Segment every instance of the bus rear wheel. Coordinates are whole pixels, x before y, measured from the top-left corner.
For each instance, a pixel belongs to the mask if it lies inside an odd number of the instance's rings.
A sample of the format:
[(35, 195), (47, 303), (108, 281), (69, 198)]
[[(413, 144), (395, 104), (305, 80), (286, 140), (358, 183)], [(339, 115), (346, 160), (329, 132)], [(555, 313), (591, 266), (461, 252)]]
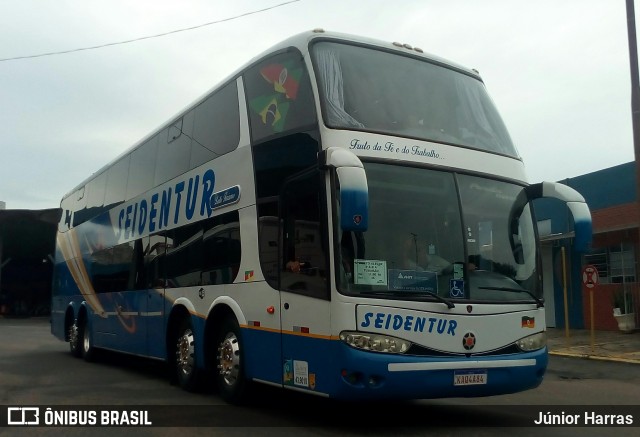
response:
[(80, 337), (81, 333), (78, 327), (77, 320), (73, 320), (75, 321), (69, 326), (68, 333), (68, 337), (69, 341), (70, 351), (72, 355), (78, 358), (82, 356), (81, 342)]
[(215, 379), (219, 394), (225, 401), (234, 404), (240, 404), (244, 399), (248, 384), (244, 375), (242, 341), (239, 326), (236, 320), (232, 318), (225, 319), (217, 333), (216, 339), (217, 351), (216, 357), (217, 369)]
[(88, 321), (85, 319), (81, 325), (82, 328), (80, 329), (78, 337), (80, 342), (81, 339), (81, 355), (85, 361), (90, 362), (94, 360), (94, 350), (92, 338), (90, 330), (88, 325)]
[(175, 360), (174, 369), (178, 384), (183, 389), (189, 391), (194, 391), (198, 388), (199, 380), (199, 373), (196, 364), (196, 359), (195, 338), (190, 321), (186, 319), (182, 321), (177, 333), (175, 348)]

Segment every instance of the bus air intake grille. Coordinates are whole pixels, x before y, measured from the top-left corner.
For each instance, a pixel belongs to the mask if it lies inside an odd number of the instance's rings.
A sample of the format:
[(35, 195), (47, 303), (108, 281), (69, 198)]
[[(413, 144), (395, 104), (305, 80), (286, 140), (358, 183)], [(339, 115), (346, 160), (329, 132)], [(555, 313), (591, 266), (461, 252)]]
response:
[(460, 357), (489, 356), (504, 355), (522, 353), (514, 343), (505, 347), (486, 352), (469, 354), (470, 353), (458, 353), (446, 352), (428, 348), (426, 347), (413, 344), (406, 353), (405, 355), (441, 357)]

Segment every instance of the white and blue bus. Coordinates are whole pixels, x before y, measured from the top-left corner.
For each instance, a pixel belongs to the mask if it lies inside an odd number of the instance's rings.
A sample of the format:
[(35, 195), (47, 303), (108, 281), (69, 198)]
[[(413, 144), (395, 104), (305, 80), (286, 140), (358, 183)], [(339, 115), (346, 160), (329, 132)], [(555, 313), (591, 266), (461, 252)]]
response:
[(70, 343), (71, 354), (88, 359), (100, 348), (166, 361), (180, 386), (191, 391), (211, 376), (223, 398), (232, 403), (241, 401), (251, 383), (262, 383), (329, 397), (348, 399), (404, 399), (485, 396), (526, 390), (540, 385), (547, 366), (544, 307), (538, 239), (532, 200), (542, 197), (561, 199), (574, 215), (575, 248), (585, 247), (591, 237), (591, 217), (583, 198), (569, 187), (553, 183), (528, 184), (522, 162), (477, 72), (429, 55), (407, 44), (387, 43), (317, 30), (291, 37), (251, 62), (64, 196), (57, 243), (52, 303), (52, 334)]

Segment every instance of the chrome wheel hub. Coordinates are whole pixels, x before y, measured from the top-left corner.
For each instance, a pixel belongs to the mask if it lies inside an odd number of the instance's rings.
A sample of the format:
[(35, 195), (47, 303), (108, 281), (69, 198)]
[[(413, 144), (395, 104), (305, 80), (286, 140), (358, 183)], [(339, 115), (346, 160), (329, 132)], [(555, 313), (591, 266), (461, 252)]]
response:
[(89, 333), (85, 326), (85, 328), (83, 332), (83, 351), (86, 353), (88, 353), (91, 347)]
[(78, 328), (76, 323), (75, 322), (69, 327), (68, 336), (71, 349), (75, 350), (78, 346), (79, 339), (78, 336)]
[(238, 377), (240, 366), (240, 351), (238, 339), (234, 333), (229, 332), (218, 348), (218, 357), (217, 355), (219, 373), (223, 378), (226, 384), (230, 386), (234, 385), (236, 382)]
[(187, 375), (191, 374), (193, 371), (195, 350), (193, 333), (190, 329), (186, 329), (180, 338), (178, 338), (176, 354), (176, 361), (177, 367), (182, 374)]

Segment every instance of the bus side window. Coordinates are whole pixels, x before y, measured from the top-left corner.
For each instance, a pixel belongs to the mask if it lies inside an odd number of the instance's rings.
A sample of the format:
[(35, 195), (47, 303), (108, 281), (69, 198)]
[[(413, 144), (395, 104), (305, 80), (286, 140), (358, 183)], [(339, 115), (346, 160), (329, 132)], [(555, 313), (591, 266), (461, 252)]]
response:
[(138, 276), (137, 280), (139, 285), (139, 289), (164, 288), (165, 284), (164, 262), (166, 247), (167, 245), (165, 235), (161, 233), (142, 238), (143, 267)]
[(219, 284), (226, 284), (233, 283), (237, 276), (241, 261), (241, 248), (239, 215), (238, 211), (234, 211), (206, 220), (203, 224), (204, 233), (203, 236), (203, 255), (202, 278), (202, 285)]
[(203, 247), (203, 231), (201, 222), (197, 222), (169, 231), (167, 236), (168, 242), (167, 246), (165, 267), (166, 271), (166, 280), (165, 287), (172, 288), (202, 285)]
[(135, 272), (135, 261), (134, 257), (135, 249), (135, 242), (132, 241), (109, 248), (96, 251), (91, 255), (91, 263), (90, 276), (94, 289), (97, 293), (118, 292), (134, 289), (134, 285), (132, 279)]
[(193, 129), (193, 147), (204, 148), (213, 152), (216, 157), (228, 153), (237, 148), (240, 138), (240, 123), (237, 83), (233, 81), (208, 97), (199, 105), (195, 109)]
[(243, 76), (243, 80), (246, 89), (252, 139), (254, 143), (275, 135), (317, 125), (317, 121), (309, 77), (301, 53), (293, 49), (287, 52), (278, 54), (260, 62), (247, 70)]

